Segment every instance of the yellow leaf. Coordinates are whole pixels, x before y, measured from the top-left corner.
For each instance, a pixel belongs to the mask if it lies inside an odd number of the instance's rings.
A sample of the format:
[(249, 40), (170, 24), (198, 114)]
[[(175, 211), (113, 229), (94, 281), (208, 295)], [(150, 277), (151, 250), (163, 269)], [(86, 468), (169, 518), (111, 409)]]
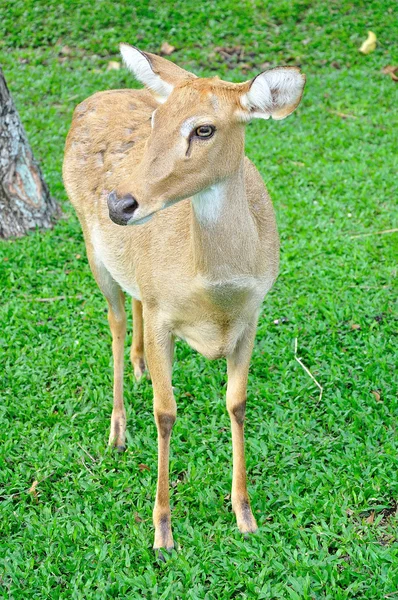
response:
[(171, 45), (167, 42), (163, 42), (161, 48), (161, 54), (168, 56), (172, 54), (175, 50), (175, 47)]
[(121, 63), (117, 61), (109, 61), (107, 67), (107, 71), (114, 70), (119, 70), (121, 67)]
[(368, 31), (368, 38), (364, 41), (359, 50), (362, 53), (366, 55), (374, 51), (376, 47), (377, 40), (376, 36), (372, 31)]
[(37, 502), (38, 502), (38, 494), (36, 490), (37, 487), (39, 483), (37, 480), (34, 480), (31, 486), (28, 491), (32, 496), (33, 499)]

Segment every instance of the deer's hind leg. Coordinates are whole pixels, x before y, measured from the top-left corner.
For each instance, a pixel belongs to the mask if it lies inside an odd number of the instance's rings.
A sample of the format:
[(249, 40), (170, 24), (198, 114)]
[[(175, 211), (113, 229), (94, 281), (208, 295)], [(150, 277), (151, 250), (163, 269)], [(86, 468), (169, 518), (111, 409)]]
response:
[(137, 381), (141, 379), (146, 369), (144, 354), (143, 317), (142, 306), (142, 302), (133, 298), (132, 302), (133, 324), (133, 337), (130, 355), (131, 362), (134, 370), (134, 374)]
[(99, 287), (107, 300), (108, 306), (108, 320), (112, 336), (112, 346), (114, 377), (113, 394), (113, 406), (109, 439), (109, 445), (115, 446), (119, 451), (125, 451), (126, 415), (124, 406), (123, 391), (124, 361), (124, 345), (126, 333), (126, 323), (125, 300), (124, 294), (117, 282), (114, 280), (101, 261), (97, 259), (93, 248), (86, 238), (86, 244), (90, 266)]

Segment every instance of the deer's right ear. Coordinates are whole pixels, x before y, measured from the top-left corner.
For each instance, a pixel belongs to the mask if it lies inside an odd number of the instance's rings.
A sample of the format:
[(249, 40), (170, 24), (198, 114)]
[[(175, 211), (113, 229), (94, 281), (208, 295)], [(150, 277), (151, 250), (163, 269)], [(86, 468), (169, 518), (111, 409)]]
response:
[(251, 81), (242, 84), (238, 84), (240, 89), (244, 89), (245, 93), (240, 96), (240, 103), (241, 107), (237, 112), (238, 120), (248, 121), (254, 118), (260, 118), (267, 119), (271, 117), (277, 120), (283, 119), (293, 112), (300, 102), (305, 84), (305, 77), (297, 67), (277, 67), (260, 74)]
[(143, 52), (128, 44), (122, 43), (120, 49), (123, 60), (129, 70), (134, 74), (135, 78), (160, 97), (160, 101), (165, 101), (177, 84), (187, 79), (195, 78), (195, 75), (179, 67), (170, 61), (154, 54)]

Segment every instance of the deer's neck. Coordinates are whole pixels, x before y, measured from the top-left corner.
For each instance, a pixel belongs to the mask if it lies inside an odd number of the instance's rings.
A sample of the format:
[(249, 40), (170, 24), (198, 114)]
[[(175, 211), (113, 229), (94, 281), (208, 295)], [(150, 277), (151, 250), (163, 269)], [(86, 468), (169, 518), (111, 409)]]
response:
[(191, 221), (191, 236), (193, 248), (194, 268), (196, 273), (214, 280), (226, 280), (243, 275), (250, 274), (253, 270), (253, 263), (257, 241), (257, 231), (250, 210), (246, 194), (243, 159), (238, 170), (226, 179), (197, 194), (192, 198)]

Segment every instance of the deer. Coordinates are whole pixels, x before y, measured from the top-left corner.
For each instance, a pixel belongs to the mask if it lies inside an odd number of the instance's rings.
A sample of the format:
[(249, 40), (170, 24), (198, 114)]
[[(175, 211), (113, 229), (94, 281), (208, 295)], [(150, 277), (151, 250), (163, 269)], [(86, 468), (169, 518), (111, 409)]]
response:
[(170, 439), (177, 412), (172, 383), (172, 373), (175, 338), (182, 339), (208, 359), (227, 358), (226, 407), (230, 417), (233, 461), (231, 502), (239, 530), (245, 535), (258, 530), (248, 496), (244, 444), (244, 425), (249, 368), (262, 301), (277, 278), (279, 262), (279, 241), (273, 205), (258, 170), (245, 155), (245, 125), (253, 119), (285, 119), (300, 104), (306, 78), (296, 66), (272, 68), (243, 83), (231, 83), (216, 77), (198, 77), (165, 58), (123, 43), (119, 46), (124, 63), (144, 88), (107, 90), (95, 93), (76, 107), (66, 142), (63, 175), (66, 191), (81, 223), (89, 263), (94, 277), (108, 304), (108, 318), (112, 339), (114, 382), (109, 444), (121, 451), (125, 450), (126, 418), (123, 395), (124, 349), (126, 330), (125, 293), (132, 297), (133, 333), (130, 356), (136, 380), (140, 380), (148, 369), (153, 388), (153, 408), (158, 440), (158, 463), (156, 495), (153, 512), (154, 549), (174, 548), (169, 495), (169, 461)]

